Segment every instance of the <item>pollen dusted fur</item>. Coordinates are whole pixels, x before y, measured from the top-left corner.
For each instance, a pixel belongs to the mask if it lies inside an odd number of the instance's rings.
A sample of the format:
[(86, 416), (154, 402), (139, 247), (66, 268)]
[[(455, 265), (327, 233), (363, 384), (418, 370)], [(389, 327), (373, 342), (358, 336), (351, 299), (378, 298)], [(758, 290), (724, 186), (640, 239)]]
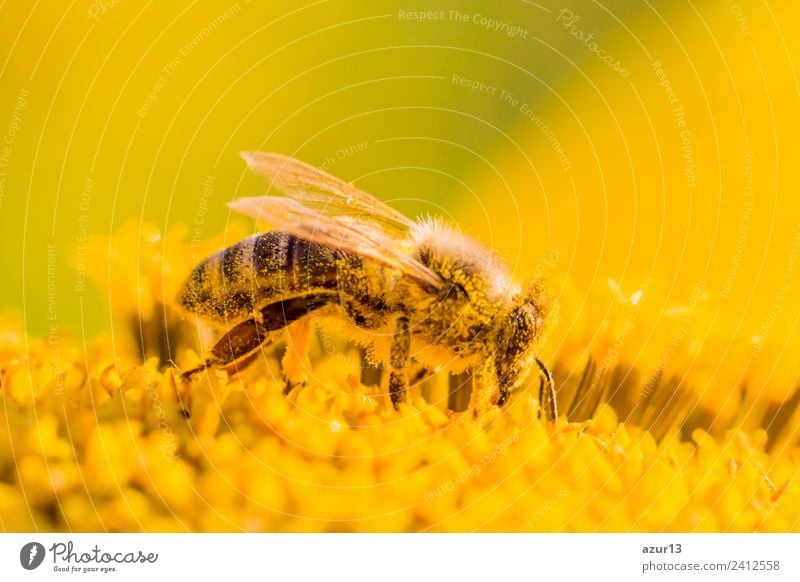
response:
[(243, 153), (250, 166), (287, 197), (245, 198), (232, 203), (233, 208), (277, 226), (278, 230), (250, 237), (206, 259), (194, 269), (179, 297), (182, 307), (227, 332), (212, 348), (205, 364), (184, 374), (187, 379), (208, 367), (242, 368), (262, 345), (273, 342), (288, 327), (295, 354), (283, 359), (287, 388), (304, 383), (301, 363), (310, 337), (308, 318), (312, 315), (340, 318), (345, 335), (367, 348), (371, 359), (387, 367), (386, 386), (396, 407), (406, 399), (409, 366), (412, 361), (431, 371), (443, 369), (456, 373), (471, 369), (475, 379), (470, 405), (477, 415), (494, 405), (503, 405), (537, 362), (542, 373), (540, 402), (547, 402), (548, 419), (556, 420), (555, 398), (549, 372), (535, 356), (545, 316), (541, 286), (536, 282), (525, 293), (510, 279), (508, 267), (495, 253), (434, 217), (413, 222), (354, 187), (298, 161), (277, 154)]

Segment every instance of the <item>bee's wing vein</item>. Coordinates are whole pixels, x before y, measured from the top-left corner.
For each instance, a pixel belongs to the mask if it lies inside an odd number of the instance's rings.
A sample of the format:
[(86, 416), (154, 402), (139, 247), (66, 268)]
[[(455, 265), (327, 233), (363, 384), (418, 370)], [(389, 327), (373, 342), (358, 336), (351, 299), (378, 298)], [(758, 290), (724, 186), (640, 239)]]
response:
[(357, 222), (348, 217), (326, 215), (307, 207), (295, 200), (287, 198), (266, 196), (241, 198), (228, 203), (232, 209), (270, 224), (280, 229), (303, 239), (327, 245), (358, 256), (370, 258), (390, 267), (395, 268), (418, 282), (439, 288), (440, 280), (433, 272), (409, 254), (409, 243), (407, 239), (400, 239), (387, 236), (382, 229), (364, 222)]

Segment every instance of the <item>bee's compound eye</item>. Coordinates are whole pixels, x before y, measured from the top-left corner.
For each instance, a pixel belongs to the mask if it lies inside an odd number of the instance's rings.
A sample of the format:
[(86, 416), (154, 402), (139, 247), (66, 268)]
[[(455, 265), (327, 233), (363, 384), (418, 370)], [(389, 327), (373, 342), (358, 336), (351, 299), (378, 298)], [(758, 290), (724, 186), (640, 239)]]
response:
[(526, 313), (528, 324), (532, 329), (534, 336), (538, 336), (539, 330), (541, 326), (542, 318), (539, 309), (535, 302), (529, 301), (524, 304), (524, 308)]

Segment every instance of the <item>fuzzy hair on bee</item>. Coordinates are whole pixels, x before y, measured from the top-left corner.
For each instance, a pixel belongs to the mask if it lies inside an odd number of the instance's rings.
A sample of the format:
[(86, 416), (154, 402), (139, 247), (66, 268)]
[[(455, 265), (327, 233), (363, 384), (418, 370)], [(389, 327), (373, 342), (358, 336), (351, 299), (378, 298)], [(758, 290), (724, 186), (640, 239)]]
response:
[(313, 332), (312, 315), (339, 318), (345, 336), (368, 348), (371, 359), (386, 366), (386, 386), (395, 407), (405, 400), (412, 361), (431, 372), (442, 369), (455, 373), (471, 370), (475, 379), (469, 407), (478, 415), (492, 406), (502, 406), (536, 366), (540, 377), (540, 409), (550, 421), (557, 419), (555, 391), (550, 373), (537, 354), (549, 308), (541, 282), (522, 287), (511, 278), (507, 264), (496, 254), (455, 227), (434, 217), (413, 221), (361, 190), (303, 162), (276, 153), (250, 152), (241, 154), (254, 172), (264, 177), (282, 196), (243, 197), (230, 203), (232, 209), (272, 225), (275, 230), (251, 236), (205, 259), (195, 267), (180, 293), (179, 304), (201, 321), (224, 330), (221, 338), (211, 347), (203, 365), (184, 374), (187, 380), (206, 368), (238, 369), (246, 366), (259, 349), (285, 336), (292, 347), (281, 361), (287, 389), (304, 384), (310, 367), (305, 353)]

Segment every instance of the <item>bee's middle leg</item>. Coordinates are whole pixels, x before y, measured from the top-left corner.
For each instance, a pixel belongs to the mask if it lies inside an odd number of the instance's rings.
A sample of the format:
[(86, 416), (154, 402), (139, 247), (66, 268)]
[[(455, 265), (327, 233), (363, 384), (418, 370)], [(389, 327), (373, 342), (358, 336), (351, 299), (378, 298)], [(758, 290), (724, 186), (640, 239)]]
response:
[(479, 417), (485, 412), (492, 408), (495, 403), (493, 401), (496, 397), (498, 405), (502, 405), (504, 397), (503, 387), (499, 383), (496, 368), (496, 358), (494, 354), (487, 353), (483, 355), (482, 361), (473, 371), (473, 384), (470, 396), (468, 408), (472, 410), (475, 417)]
[(392, 339), (390, 355), (390, 359), (389, 392), (391, 401), (395, 409), (398, 409), (400, 403), (406, 401), (406, 393), (408, 384), (407, 369), (410, 353), (410, 343), (409, 320), (405, 317), (398, 317), (396, 324), (395, 334)]
[(313, 330), (313, 324), (310, 317), (306, 317), (290, 325), (287, 329), (287, 343), (286, 352), (282, 360), (282, 369), (285, 381), (284, 393), (288, 394), (293, 388), (306, 386), (311, 365), (308, 352)]

